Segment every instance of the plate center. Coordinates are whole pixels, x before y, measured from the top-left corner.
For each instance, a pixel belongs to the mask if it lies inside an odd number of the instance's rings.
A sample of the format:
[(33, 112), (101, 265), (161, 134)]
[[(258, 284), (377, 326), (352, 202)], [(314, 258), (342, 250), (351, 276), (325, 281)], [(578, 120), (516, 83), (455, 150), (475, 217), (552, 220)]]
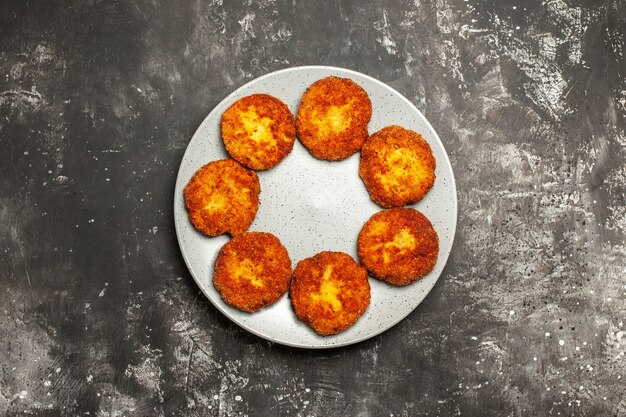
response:
[(343, 161), (332, 162), (319, 160), (310, 155), (301, 143), (297, 141), (290, 155), (272, 170), (259, 172), (261, 187), (261, 204), (251, 230), (272, 232), (277, 236), (287, 248), (295, 265), (299, 260), (312, 256), (321, 251), (343, 251), (356, 258), (356, 241), (361, 225), (377, 210), (377, 206), (372, 203), (364, 186), (358, 175), (359, 153)]

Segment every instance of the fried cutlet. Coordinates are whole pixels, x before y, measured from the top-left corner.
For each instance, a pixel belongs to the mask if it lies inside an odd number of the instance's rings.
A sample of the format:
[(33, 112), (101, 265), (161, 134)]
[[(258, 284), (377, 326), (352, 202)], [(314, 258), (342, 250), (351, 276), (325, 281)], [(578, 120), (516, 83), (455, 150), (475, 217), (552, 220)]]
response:
[(415, 282), (433, 269), (437, 261), (439, 248), (438, 236), (431, 223), (423, 214), (413, 208), (394, 208), (376, 213), (365, 223), (359, 234), (357, 242), (359, 258), (362, 264), (373, 276), (390, 284), (401, 286)]
[(228, 233), (234, 236), (243, 233), (250, 225), (254, 219), (259, 205), (260, 183), (256, 173), (245, 168), (235, 161), (230, 159), (209, 162), (199, 169), (193, 176), (184, 189), (185, 206), (188, 212), (189, 219), (195, 228), (206, 235), (213, 236)]
[(225, 244), (219, 252), (215, 264), (215, 270), (213, 280), (215, 288), (226, 303), (242, 311), (249, 312), (254, 312), (275, 302), (287, 292), (292, 275), (291, 260), (286, 249), (277, 237), (270, 233), (260, 232), (249, 232), (235, 237)]
[(416, 132), (397, 126), (389, 126), (371, 135), (362, 147), (359, 173), (373, 201), (384, 208), (399, 207), (421, 200), (434, 184), (436, 163), (429, 144)]
[(223, 113), (221, 123), (221, 132), (225, 148), (231, 157), (250, 169), (259, 170), (269, 169), (277, 165), (292, 151), (296, 134), (293, 115), (285, 103), (269, 94), (255, 94), (239, 99)]
[(342, 160), (358, 152), (368, 136), (367, 126), (372, 114), (372, 107), (371, 102), (365, 90), (350, 79), (331, 76), (317, 81), (310, 86), (302, 97), (296, 116), (296, 126), (298, 138), (314, 157), (319, 159), (330, 160)]
[(339, 252), (322, 252), (314, 256), (300, 261), (295, 268), (290, 287), (290, 296), (292, 305), (297, 316), (321, 335), (331, 335), (336, 334), (352, 326), (368, 307), (370, 300), (370, 288), (366, 270), (355, 262), (349, 255)]

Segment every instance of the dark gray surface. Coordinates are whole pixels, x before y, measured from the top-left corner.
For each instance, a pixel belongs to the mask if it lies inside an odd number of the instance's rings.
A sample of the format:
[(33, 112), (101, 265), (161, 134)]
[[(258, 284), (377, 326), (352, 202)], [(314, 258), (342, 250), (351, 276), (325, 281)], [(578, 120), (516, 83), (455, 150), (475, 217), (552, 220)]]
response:
[[(626, 242), (626, 163), (624, 37), (626, 6), (623, 1), (582, 1), (416, 0), (412, 2), (335, 2), (265, 1), (261, 3), (112, 1), (35, 2), (6, 0), (0, 3), (0, 284), (0, 413), (5, 415), (66, 416), (83, 415), (116, 416), (176, 415), (417, 416), (626, 415)], [(258, 339), (230, 323), (200, 295), (181, 258), (173, 231), (172, 198), (175, 175), (187, 142), (210, 109), (237, 86), (272, 70), (304, 64), (330, 64), (358, 70), (390, 84), (414, 102), (432, 123), (450, 153), (459, 188), (459, 226), (451, 259), (437, 286), (422, 305), (395, 328), (365, 343), (330, 351), (310, 351), (284, 348)]]

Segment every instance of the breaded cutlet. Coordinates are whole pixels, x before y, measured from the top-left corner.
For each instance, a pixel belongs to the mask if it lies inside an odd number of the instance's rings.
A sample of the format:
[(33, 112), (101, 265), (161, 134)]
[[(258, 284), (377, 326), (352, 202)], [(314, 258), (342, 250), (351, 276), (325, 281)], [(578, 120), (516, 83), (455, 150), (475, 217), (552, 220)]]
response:
[(350, 79), (331, 76), (317, 81), (310, 86), (302, 97), (296, 116), (296, 125), (297, 135), (299, 139), (312, 155), (319, 159), (335, 161), (344, 159), (359, 151), (368, 136), (368, 131), (367, 127), (372, 114), (372, 106), (367, 92), (361, 87)]
[(370, 136), (362, 147), (359, 173), (373, 201), (384, 208), (399, 207), (421, 200), (434, 185), (436, 162), (429, 144), (417, 133), (399, 126), (388, 126)]
[(248, 168), (256, 170), (264, 170), (272, 168), (282, 161), (293, 149), (296, 133), (293, 115), (285, 103), (273, 96), (266, 94), (256, 94), (240, 98), (223, 113), (221, 121), (221, 134), (226, 149), (230, 156)]
[(373, 215), (364, 225), (358, 236), (357, 243), (358, 252), (361, 263), (369, 272), (373, 276), (390, 284), (401, 286), (409, 284), (423, 277), (433, 269), (437, 261), (439, 249), (438, 236), (430, 221), (420, 212), (411, 208), (395, 208), (387, 210), (383, 210)]
[(286, 249), (277, 237), (270, 233), (262, 232), (247, 232), (233, 238), (221, 248), (216, 259), (213, 280), (216, 289), (224, 301), (231, 306), (245, 312), (254, 312), (275, 302), (287, 292), (292, 275), (291, 260)]
[(247, 169), (232, 159), (226, 159), (208, 163), (199, 169), (192, 177), (184, 189), (184, 198), (189, 220), (196, 229), (209, 236), (215, 236), (227, 233), (234, 236), (243, 233), (254, 220), (259, 204), (260, 184), (257, 174), (253, 171)]
[(324, 251), (314, 256), (300, 261), (294, 271), (290, 287), (290, 294), (291, 302), (297, 317), (314, 329), (319, 335), (332, 335), (343, 331), (353, 325), (368, 307), (370, 300), (370, 287), (365, 269), (358, 264), (347, 254), (340, 252), (328, 252)]

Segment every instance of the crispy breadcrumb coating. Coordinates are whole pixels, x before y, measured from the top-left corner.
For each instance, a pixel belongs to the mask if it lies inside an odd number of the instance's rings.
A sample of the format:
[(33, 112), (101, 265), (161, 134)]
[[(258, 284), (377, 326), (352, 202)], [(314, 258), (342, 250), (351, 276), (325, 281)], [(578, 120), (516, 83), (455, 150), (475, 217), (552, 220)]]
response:
[(223, 113), (221, 123), (221, 132), (225, 148), (231, 157), (250, 169), (259, 170), (269, 169), (277, 165), (292, 151), (296, 136), (294, 118), (287, 105), (280, 100), (268, 94), (256, 94), (240, 98)]
[(196, 229), (209, 236), (215, 236), (228, 233), (234, 236), (243, 233), (254, 220), (259, 205), (260, 183), (256, 173), (243, 167), (237, 162), (230, 159), (209, 162), (199, 169), (193, 176), (184, 189), (185, 206), (188, 212), (189, 220)]
[(357, 244), (359, 257), (362, 264), (373, 276), (390, 284), (401, 286), (415, 282), (433, 269), (437, 261), (439, 248), (438, 236), (431, 223), (423, 214), (413, 208), (396, 208), (381, 211), (373, 215), (364, 225), (358, 236)]
[(254, 312), (275, 302), (287, 292), (292, 275), (291, 260), (286, 249), (277, 237), (270, 233), (260, 232), (249, 232), (235, 237), (225, 244), (219, 252), (215, 264), (215, 269), (213, 278), (214, 286), (226, 303), (242, 311), (249, 312)]
[(295, 268), (290, 288), (290, 298), (296, 315), (321, 335), (331, 335), (336, 334), (352, 326), (365, 311), (370, 301), (370, 287), (367, 277), (366, 270), (356, 263), (349, 255), (339, 252), (322, 252), (312, 257), (300, 261)]
[(371, 135), (362, 147), (359, 173), (373, 201), (385, 208), (398, 207), (421, 200), (434, 184), (436, 163), (429, 144), (416, 132), (397, 126), (389, 126)]
[(317, 81), (309, 87), (303, 96), (296, 117), (296, 126), (298, 138), (314, 157), (321, 159), (334, 161), (347, 158), (360, 150), (368, 135), (367, 127), (372, 114), (372, 107), (371, 102), (365, 90), (350, 79), (331, 76)]

